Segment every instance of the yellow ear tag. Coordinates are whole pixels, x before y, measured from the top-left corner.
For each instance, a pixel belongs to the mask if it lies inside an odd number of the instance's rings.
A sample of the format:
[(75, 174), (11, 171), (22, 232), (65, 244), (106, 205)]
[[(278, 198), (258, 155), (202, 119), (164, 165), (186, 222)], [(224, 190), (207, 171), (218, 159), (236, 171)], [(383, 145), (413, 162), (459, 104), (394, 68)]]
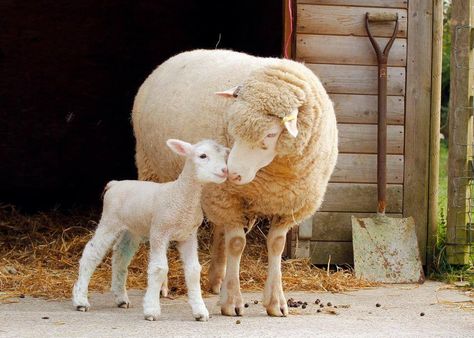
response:
[(297, 115), (288, 115), (290, 116), (286, 116), (282, 118), (282, 122), (283, 124), (290, 121), (297, 119)]

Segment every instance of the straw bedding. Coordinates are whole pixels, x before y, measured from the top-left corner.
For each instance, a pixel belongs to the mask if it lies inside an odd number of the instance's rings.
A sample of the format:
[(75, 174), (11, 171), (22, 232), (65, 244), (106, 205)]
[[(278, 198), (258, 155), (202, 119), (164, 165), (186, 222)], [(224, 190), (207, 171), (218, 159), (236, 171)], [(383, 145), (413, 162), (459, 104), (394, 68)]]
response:
[[(29, 215), (18, 211), (11, 205), (0, 205), (0, 301), (7, 301), (12, 298), (24, 295), (49, 299), (64, 299), (70, 297), (72, 286), (77, 276), (78, 264), (83, 248), (93, 234), (99, 215), (97, 210), (78, 210), (65, 212), (53, 210), (48, 212)], [(332, 272), (312, 267), (308, 259), (292, 259), (283, 262), (283, 282), (285, 290), (316, 291), (329, 291), (338, 292), (373, 286), (373, 284), (355, 278), (350, 270), (338, 269)], [(260, 224), (249, 235), (241, 266), (241, 286), (244, 291), (255, 291), (262, 290), (266, 276), (266, 265), (265, 234), (264, 224)], [(129, 267), (128, 288), (135, 289), (146, 289), (146, 272), (148, 253), (147, 245), (143, 243)], [(181, 263), (176, 249), (172, 246), (169, 251), (169, 287), (173, 296), (186, 293)], [(207, 276), (210, 260), (210, 243), (211, 231), (209, 226), (204, 224), (199, 231), (200, 261), (203, 267), (202, 281), (203, 289), (206, 290)], [(102, 292), (110, 289), (111, 271), (110, 253), (93, 275), (89, 290)]]

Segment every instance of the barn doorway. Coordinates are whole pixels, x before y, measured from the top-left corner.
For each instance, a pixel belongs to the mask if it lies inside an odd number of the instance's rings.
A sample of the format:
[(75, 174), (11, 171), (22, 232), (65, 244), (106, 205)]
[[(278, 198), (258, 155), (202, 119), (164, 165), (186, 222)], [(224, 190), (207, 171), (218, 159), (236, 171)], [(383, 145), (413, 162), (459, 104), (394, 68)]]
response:
[(0, 115), (0, 187), (0, 201), (35, 209), (48, 208), (55, 205), (98, 204), (101, 190), (109, 179), (135, 178), (134, 141), (129, 118), (134, 95), (148, 74), (159, 64), (173, 55), (186, 50), (201, 48), (227, 48), (262, 56), (280, 56), (282, 31), (282, 1), (262, 1), (242, 0), (230, 7), (222, 1), (204, 1), (187, 0), (178, 2), (169, 0), (113, 1), (54, 1), (20, 2), (11, 0), (1, 2), (2, 22), (0, 29), (0, 94), (2, 100)]

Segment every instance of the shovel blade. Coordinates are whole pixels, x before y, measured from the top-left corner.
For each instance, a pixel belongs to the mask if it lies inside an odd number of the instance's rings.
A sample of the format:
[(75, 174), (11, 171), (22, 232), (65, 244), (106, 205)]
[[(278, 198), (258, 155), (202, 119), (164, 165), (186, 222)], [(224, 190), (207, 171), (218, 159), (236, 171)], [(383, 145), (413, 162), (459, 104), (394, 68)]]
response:
[(391, 218), (384, 215), (378, 215), (371, 218), (360, 218), (352, 217), (353, 246), (355, 270), (356, 277), (365, 279), (371, 281), (386, 283), (424, 283), (424, 275), (421, 262), (416, 234), (415, 224), (412, 217), (406, 218)]

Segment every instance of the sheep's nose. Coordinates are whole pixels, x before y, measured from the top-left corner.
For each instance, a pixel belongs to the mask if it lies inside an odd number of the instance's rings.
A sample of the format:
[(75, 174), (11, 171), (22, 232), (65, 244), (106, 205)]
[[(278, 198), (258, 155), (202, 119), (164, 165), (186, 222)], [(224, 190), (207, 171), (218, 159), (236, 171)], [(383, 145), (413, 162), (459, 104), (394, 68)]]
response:
[(241, 181), (241, 175), (239, 175), (236, 173), (230, 173), (229, 176), (230, 180), (233, 181), (237, 181), (237, 182)]
[(228, 169), (225, 167), (224, 166), (221, 170), (223, 174), (225, 174), (227, 177), (228, 173)]

